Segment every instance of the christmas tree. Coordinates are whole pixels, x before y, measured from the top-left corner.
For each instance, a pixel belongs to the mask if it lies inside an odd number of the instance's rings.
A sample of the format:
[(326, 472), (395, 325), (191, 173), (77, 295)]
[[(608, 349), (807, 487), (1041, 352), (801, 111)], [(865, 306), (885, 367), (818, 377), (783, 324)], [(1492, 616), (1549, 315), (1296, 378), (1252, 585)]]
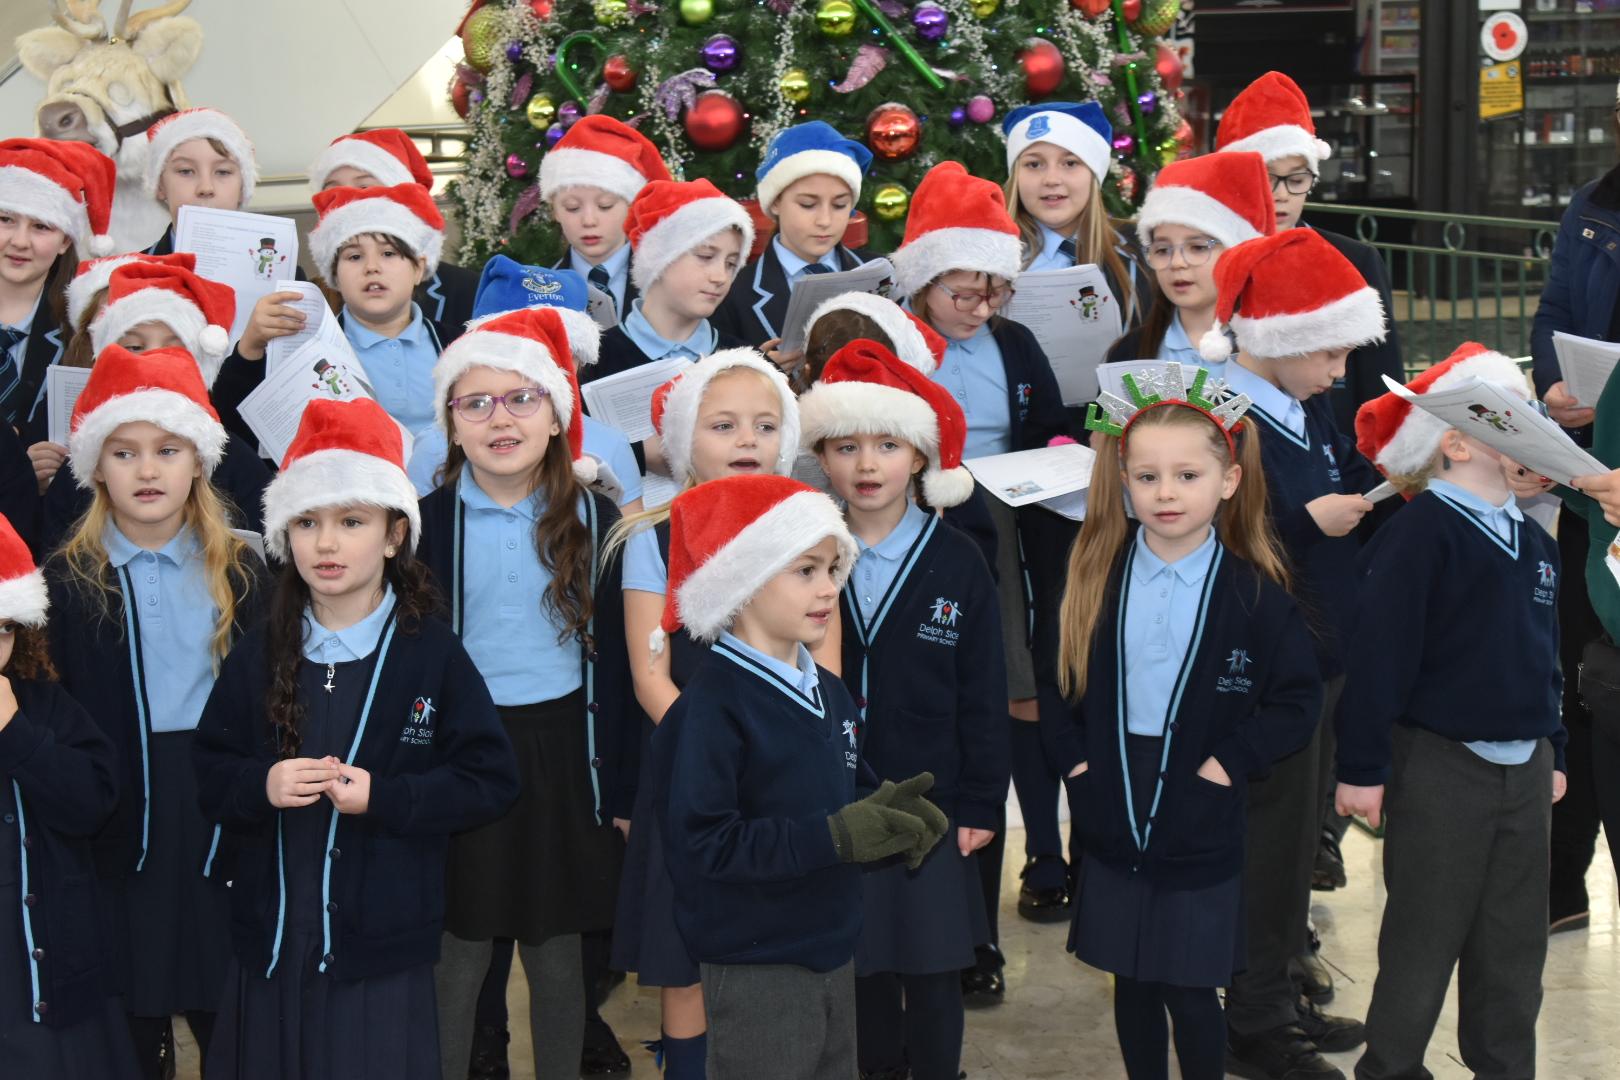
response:
[(541, 157), (579, 116), (599, 112), (635, 124), (659, 147), (676, 179), (707, 178), (734, 198), (752, 198), (756, 168), (770, 136), (793, 124), (819, 118), (876, 154), (861, 196), (873, 250), (890, 251), (901, 241), (910, 194), (927, 170), (942, 160), (958, 159), (974, 174), (999, 181), (1007, 175), (1001, 121), (1012, 108), (1038, 101), (1099, 101), (1114, 123), (1116, 160), (1103, 184), (1104, 196), (1115, 215), (1129, 215), (1157, 169), (1175, 156), (1191, 135), (1176, 106), (1180, 62), (1155, 40), (1174, 20), (1181, 0), (920, 0), (913, 5), (897, 0), (478, 0), (460, 28), (467, 61), (459, 70), (452, 96), (472, 126), (467, 169), (451, 191), (463, 214), (464, 260), (474, 265), (498, 251), (532, 264), (555, 258), (561, 244), (540, 203), (537, 181)]

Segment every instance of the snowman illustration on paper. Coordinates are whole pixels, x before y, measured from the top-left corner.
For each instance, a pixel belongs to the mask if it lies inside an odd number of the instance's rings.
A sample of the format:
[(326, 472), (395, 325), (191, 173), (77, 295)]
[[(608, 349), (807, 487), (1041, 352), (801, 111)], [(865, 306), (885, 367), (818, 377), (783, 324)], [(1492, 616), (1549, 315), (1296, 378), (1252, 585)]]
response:
[(342, 367), (323, 358), (316, 361), (312, 368), (317, 380), (312, 385), (313, 389), (319, 390), (323, 387), (334, 398), (345, 398), (352, 395), (352, 390), (344, 376), (345, 372)]
[(277, 252), (274, 238), (261, 238), (260, 245), (257, 249), (250, 249), (249, 253), (255, 264), (254, 271), (256, 277), (269, 281), (276, 277), (276, 269), (286, 261), (286, 256)]
[(1096, 322), (1100, 320), (1103, 298), (1098, 295), (1094, 286), (1086, 285), (1080, 287), (1078, 297), (1070, 301), (1071, 306), (1075, 306), (1082, 321)]

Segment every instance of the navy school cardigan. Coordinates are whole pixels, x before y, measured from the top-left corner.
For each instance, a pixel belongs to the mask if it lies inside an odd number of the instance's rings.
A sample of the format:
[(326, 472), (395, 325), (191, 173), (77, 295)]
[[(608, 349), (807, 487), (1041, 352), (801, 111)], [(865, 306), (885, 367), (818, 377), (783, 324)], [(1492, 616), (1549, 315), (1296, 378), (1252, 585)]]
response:
[[(0, 734), (0, 773), (9, 783), (4, 826), (20, 845), (21, 926), (3, 927), (5, 934), (21, 932), (30, 961), (23, 969), (0, 973), (0, 978), (23, 984), (34, 1007), (31, 1022), (64, 1029), (100, 1013), (108, 996), (117, 992), (113, 944), (102, 919), (90, 841), (112, 813), (117, 801), (117, 764), (115, 747), (79, 704), (57, 684), (40, 680), (12, 679), (11, 684), (19, 708)], [(6, 994), (12, 1001), (24, 996), (14, 987)]]
[[(1140, 873), (1158, 888), (1197, 889), (1224, 881), (1243, 871), (1247, 781), (1267, 776), (1273, 763), (1308, 745), (1324, 701), (1321, 679), (1303, 616), (1291, 595), (1218, 543), (1205, 583), (1191, 646), (1184, 660), (1165, 733), (1165, 763), (1149, 820), (1135, 821), (1125, 761), (1124, 649), (1120, 638), (1129, 582), (1128, 569), (1136, 525), (1112, 568), (1092, 644), (1085, 695), (1078, 704), (1063, 700), (1057, 684), (1057, 628), (1037, 638), (1037, 671), (1043, 699), (1041, 718), (1043, 738), (1065, 775), (1083, 761), (1089, 770), (1068, 781), (1086, 852), (1123, 873)], [(1229, 788), (1195, 775), (1208, 757), (1218, 760), (1233, 782)]]
[[(718, 331), (743, 340), (755, 348), (781, 335), (792, 293), (773, 238), (767, 241), (762, 254), (742, 268), (736, 275), (728, 292), (710, 320)], [(867, 253), (849, 249), (840, 244), (835, 249), (840, 272), (850, 270), (868, 261)]]
[[(584, 504), (586, 521), (593, 540), (594, 613), (586, 629), (594, 646), (582, 649), (582, 682), (586, 701), (584, 718), (589, 773), (595, 799), (593, 809), (600, 825), (616, 818), (630, 819), (636, 793), (641, 713), (634, 697), (625, 636), (622, 596), (622, 555), (603, 561), (600, 550), (609, 531), (621, 516), (616, 506), (606, 497), (592, 492)], [(457, 485), (445, 484), (421, 499), (422, 534), (416, 557), (430, 568), (447, 601), (446, 619), (458, 638), (462, 628), (465, 566), (462, 545), (466, 511)]]
[[(596, 364), (583, 368), (580, 373), (580, 383), (586, 383), (611, 375), (622, 373), (654, 361), (629, 336), (619, 324), (603, 332), (600, 342), (599, 358)], [(713, 351), (750, 347), (747, 341), (720, 330), (711, 321), (710, 326), (716, 330), (716, 342)]]
[[(444, 874), (450, 833), (481, 827), (505, 813), (517, 798), (520, 784), (517, 762), (482, 677), (454, 634), (436, 618), (413, 620), (401, 613), (391, 620), (383, 636), (360, 719), (346, 761), (371, 773), (370, 803), (365, 814), (332, 814), (322, 893), (324, 946), (321, 970), (340, 980), (358, 980), (438, 960), (445, 903)], [(225, 829), (219, 857), (231, 891), (231, 934), (243, 969), (269, 978), (279, 962), (285, 909), (280, 811), (268, 801), (267, 773), (280, 757), (266, 705), (271, 675), (264, 627), (245, 634), (226, 659), (194, 738), (193, 753), (203, 814)], [(431, 723), (432, 738), (420, 737)]]
[(860, 741), (862, 755), (880, 780), (900, 781), (927, 770), (936, 778), (928, 798), (962, 827), (998, 829), (1011, 769), (1007, 714), (1007, 689), (997, 590), (974, 540), (931, 515), (868, 624), (848, 581), (841, 594), (843, 680), (861, 712)]
[[(112, 742), (118, 754), (119, 803), (108, 821), (92, 840), (99, 873), (110, 879), (135, 873), (144, 861), (150, 813), (150, 777), (147, 748), (151, 727), (146, 701), (144, 666), (163, 662), (142, 653), (137, 607), (123, 603), (129, 590), (128, 569), (108, 569), (106, 607), (94, 586), (88, 586), (72, 575), (63, 556), (57, 553), (44, 566), (52, 616), (47, 627), (51, 654), (63, 688), (77, 699)], [(237, 581), (233, 639), (261, 624), (268, 611), (274, 587), (272, 575), (250, 552), (242, 559), (252, 578), (245, 586)], [(203, 865), (197, 870), (209, 876), (213, 866)]]

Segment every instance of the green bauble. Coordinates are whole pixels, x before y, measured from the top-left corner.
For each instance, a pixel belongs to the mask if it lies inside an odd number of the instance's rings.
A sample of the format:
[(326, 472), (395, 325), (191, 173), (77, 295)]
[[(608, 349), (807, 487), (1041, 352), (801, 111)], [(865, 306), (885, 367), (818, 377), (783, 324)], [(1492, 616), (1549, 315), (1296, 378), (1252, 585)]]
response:
[(616, 26), (628, 22), (630, 17), (627, 8), (627, 0), (594, 0), (593, 11), (598, 22), (607, 26)]
[(805, 102), (811, 96), (811, 86), (808, 74), (804, 70), (795, 68), (784, 73), (779, 84), (781, 92), (787, 100), (796, 104)]
[(1173, 26), (1181, 5), (1181, 0), (1142, 0), (1140, 13), (1136, 19), (1129, 23), (1129, 28), (1134, 32), (1150, 37), (1162, 36)]
[(493, 6), (488, 6), (477, 11), (469, 18), (461, 36), (466, 60), (469, 66), (482, 73), (489, 71), (501, 46), (496, 39), (501, 19), (501, 9)]
[(679, 9), (682, 18), (688, 25), (700, 25), (708, 22), (713, 18), (715, 11), (713, 0), (680, 0)]
[(873, 197), (873, 213), (879, 219), (886, 222), (897, 221), (906, 216), (909, 207), (910, 195), (904, 187), (895, 183), (886, 183), (877, 189)]
[(815, 14), (815, 21), (820, 31), (829, 36), (846, 36), (854, 30), (856, 21), (856, 10), (850, 0), (822, 0)]
[(978, 19), (986, 19), (995, 13), (999, 5), (1000, 0), (970, 0), (970, 6)]

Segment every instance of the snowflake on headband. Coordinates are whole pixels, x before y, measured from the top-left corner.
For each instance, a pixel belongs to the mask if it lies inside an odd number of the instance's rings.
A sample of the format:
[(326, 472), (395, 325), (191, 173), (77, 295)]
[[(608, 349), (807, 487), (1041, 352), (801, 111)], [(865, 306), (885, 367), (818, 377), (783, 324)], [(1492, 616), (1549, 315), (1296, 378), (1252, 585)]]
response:
[(1122, 380), (1130, 401), (1106, 391), (1099, 394), (1098, 402), (1088, 406), (1086, 424), (1088, 429), (1119, 437), (1134, 418), (1147, 409), (1169, 402), (1179, 402), (1204, 412), (1217, 422), (1228, 435), (1241, 431), (1241, 419), (1253, 402), (1247, 395), (1233, 395), (1231, 388), (1222, 379), (1209, 386), (1209, 370), (1199, 367), (1190, 387), (1186, 386), (1184, 366), (1178, 362), (1167, 362), (1162, 369), (1148, 369), (1136, 374), (1125, 374)]

